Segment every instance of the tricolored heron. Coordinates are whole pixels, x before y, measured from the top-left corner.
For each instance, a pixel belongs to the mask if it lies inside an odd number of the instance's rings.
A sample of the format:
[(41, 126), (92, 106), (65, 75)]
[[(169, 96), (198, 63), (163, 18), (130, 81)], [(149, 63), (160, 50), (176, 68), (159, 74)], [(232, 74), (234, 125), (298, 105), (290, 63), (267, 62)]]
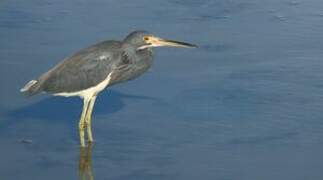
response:
[(52, 93), (55, 96), (63, 96), (67, 97), (74, 96), (80, 96), (83, 100), (83, 108), (79, 124), (80, 143), (83, 148), (85, 145), (85, 129), (86, 129), (89, 143), (93, 141), (91, 126), (91, 117), (95, 101), (97, 96), (100, 92), (108, 87), (118, 83), (134, 79), (148, 70), (152, 64), (153, 58), (152, 47), (166, 46), (181, 47), (196, 47), (196, 45), (172, 40), (163, 39), (155, 36), (145, 31), (134, 31), (127, 36), (123, 41), (113, 41), (111, 40), (100, 42), (82, 50), (67, 58), (57, 65), (42, 75), (36, 80), (29, 81), (20, 91), (29, 96), (42, 92)]

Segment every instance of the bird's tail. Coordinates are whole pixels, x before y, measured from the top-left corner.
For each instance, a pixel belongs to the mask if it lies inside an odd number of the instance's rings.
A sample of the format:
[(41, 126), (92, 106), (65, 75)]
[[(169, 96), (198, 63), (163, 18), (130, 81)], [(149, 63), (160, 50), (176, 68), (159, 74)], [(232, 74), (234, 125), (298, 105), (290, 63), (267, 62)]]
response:
[(28, 96), (31, 96), (36, 94), (40, 92), (40, 83), (36, 80), (33, 80), (29, 81), (21, 90), (20, 88), (20, 93), (21, 91), (24, 95)]

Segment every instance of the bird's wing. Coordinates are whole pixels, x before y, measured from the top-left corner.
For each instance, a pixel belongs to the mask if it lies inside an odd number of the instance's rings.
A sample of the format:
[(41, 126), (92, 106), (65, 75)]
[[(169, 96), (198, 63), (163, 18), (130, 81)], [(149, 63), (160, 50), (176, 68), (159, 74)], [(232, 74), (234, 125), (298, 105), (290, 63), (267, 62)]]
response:
[(121, 57), (120, 54), (120, 42), (116, 41), (106, 41), (94, 45), (82, 50), (68, 58), (43, 75), (38, 79), (41, 84), (41, 90), (52, 93), (67, 93), (80, 91), (95, 86), (107, 78), (110, 73)]

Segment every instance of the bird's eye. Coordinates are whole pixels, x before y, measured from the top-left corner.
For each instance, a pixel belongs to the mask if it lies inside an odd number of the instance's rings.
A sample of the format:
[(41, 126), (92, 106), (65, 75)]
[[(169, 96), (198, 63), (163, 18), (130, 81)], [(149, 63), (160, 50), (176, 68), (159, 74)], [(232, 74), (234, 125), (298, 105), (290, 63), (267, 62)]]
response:
[(146, 41), (150, 40), (149, 39), (148, 35), (147, 37), (146, 35), (143, 39)]

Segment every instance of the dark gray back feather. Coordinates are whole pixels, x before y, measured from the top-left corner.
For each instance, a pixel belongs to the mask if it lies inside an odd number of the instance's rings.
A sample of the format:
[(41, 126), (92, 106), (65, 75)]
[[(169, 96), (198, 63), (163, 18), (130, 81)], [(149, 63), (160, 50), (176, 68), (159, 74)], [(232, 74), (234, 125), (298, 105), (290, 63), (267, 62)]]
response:
[(115, 41), (104, 41), (82, 50), (68, 58), (41, 76), (37, 81), (37, 92), (43, 91), (55, 94), (56, 93), (69, 93), (84, 90), (97, 85), (105, 79), (112, 72), (111, 81), (108, 86), (118, 83), (133, 79), (137, 77), (149, 69), (152, 63), (152, 53), (150, 49), (146, 49), (137, 51), (134, 47), (130, 46), (127, 47), (123, 46), (121, 42)]
[(104, 80), (109, 74), (112, 70), (114, 65), (120, 58), (120, 50), (121, 44), (117, 41), (104, 41), (82, 50), (68, 58), (40, 77), (38, 81), (41, 83), (41, 90), (52, 93), (74, 92), (86, 89), (94, 86), (98, 84)]

